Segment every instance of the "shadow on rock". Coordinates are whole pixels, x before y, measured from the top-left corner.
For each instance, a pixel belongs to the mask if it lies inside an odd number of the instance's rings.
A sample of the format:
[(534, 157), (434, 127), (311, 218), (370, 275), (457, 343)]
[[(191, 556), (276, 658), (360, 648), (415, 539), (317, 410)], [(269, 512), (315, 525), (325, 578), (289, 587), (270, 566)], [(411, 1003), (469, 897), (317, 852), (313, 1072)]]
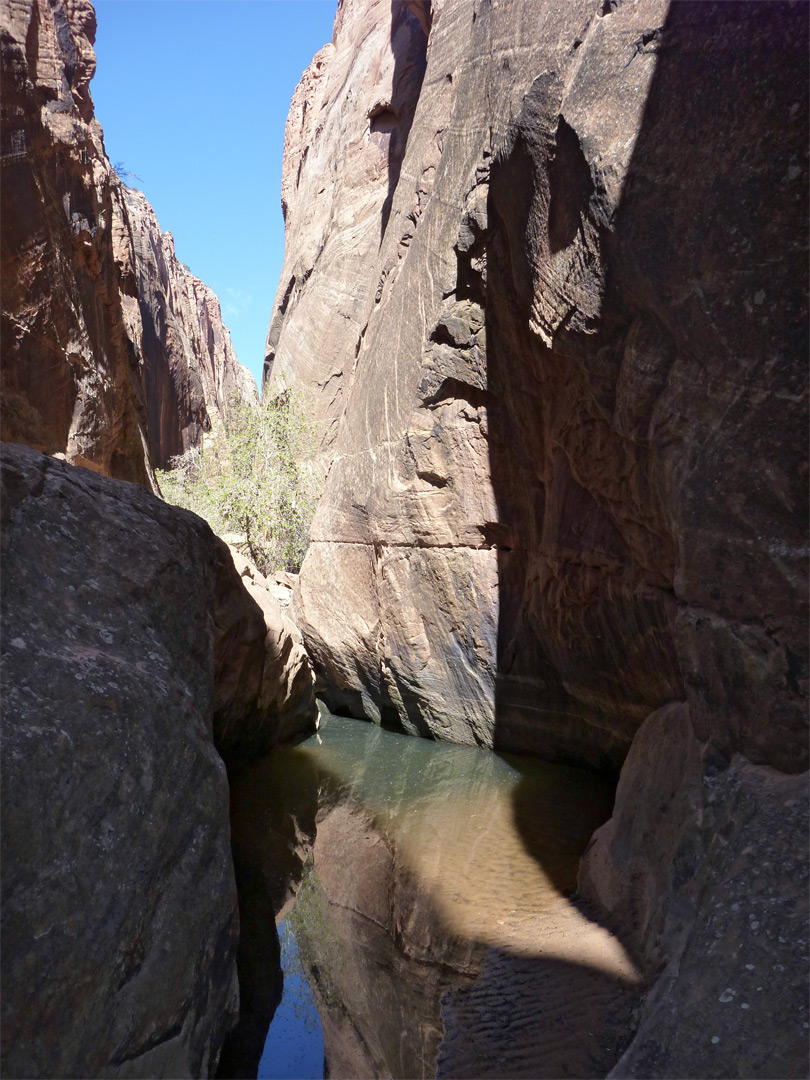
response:
[(310, 758), (283, 746), (254, 764), (233, 763), (229, 766), (231, 838), (240, 914), (240, 942), (236, 960), (240, 992), (240, 1019), (224, 1045), (217, 1075), (222, 1080), (256, 1077), (270, 1024), (284, 992), (276, 920), (294, 895), (301, 878), (304, 862), (314, 842), (319, 780)]

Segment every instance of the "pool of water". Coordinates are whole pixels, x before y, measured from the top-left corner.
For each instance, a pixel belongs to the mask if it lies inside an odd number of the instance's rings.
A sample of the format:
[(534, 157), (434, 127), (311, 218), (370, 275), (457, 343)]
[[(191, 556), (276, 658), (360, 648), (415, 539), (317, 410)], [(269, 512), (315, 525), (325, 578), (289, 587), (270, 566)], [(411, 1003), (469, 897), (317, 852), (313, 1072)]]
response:
[[(271, 1077), (419, 1077), (436, 1075), (438, 1055), (447, 1076), (471, 1068), (470, 1061), (450, 1050), (466, 1043), (464, 1001), (473, 1002), (481, 971), (501, 956), (508, 965), (545, 963), (544, 971), (595, 971), (610, 984), (633, 977), (625, 952), (571, 901), (580, 856), (592, 833), (610, 814), (614, 789), (609, 780), (586, 771), (401, 735), (364, 722), (324, 715), (319, 733), (295, 748), (285, 748), (231, 776), (234, 850), (244, 928), (240, 977), (245, 1001), (259, 1001), (267, 1012), (272, 995), (259, 986), (279, 956), (267, 929), (268, 911), (281, 921), (284, 992), (263, 1047), (254, 1042), (253, 1059), (261, 1049), (259, 1065), (243, 1062), (231, 1075)], [(478, 1061), (470, 1075), (487, 1074)], [(249, 927), (258, 927), (255, 943), (249, 941)]]
[(282, 998), (270, 1024), (257, 1071), (258, 1080), (320, 1080), (324, 1075), (324, 1048), (322, 1027), (316, 1003), (305, 971), (302, 965), (294, 932), (290, 924), (284, 919), (278, 928), (281, 946), (281, 963), (284, 981), (284, 990)]

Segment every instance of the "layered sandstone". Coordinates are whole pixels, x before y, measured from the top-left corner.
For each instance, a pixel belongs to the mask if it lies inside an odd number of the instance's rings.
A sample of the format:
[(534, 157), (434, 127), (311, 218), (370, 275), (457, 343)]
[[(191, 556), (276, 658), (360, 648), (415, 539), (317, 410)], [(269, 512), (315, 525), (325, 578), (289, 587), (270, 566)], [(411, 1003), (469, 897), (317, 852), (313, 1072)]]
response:
[(267, 370), (315, 386), (331, 469), (301, 577), (299, 612), (331, 705), (423, 733), (598, 763), (620, 763), (643, 717), (670, 701), (687, 699), (700, 736), (791, 772), (806, 767), (805, 535), (806, 463), (800, 431), (806, 402), (803, 272), (805, 188), (804, 14), (789, 4), (760, 5), (745, 19), (736, 5), (500, 3), (415, 5), (354, 0), (340, 4), (333, 42), (318, 54), (297, 91), (287, 130), (284, 186), (288, 250), (269, 338)]
[[(314, 385), (330, 471), (299, 580), (296, 611), (329, 707), (418, 733), (612, 768), (624, 766), (615, 819), (597, 838), (583, 871), (582, 889), (616, 916), (634, 915), (623, 934), (656, 984), (639, 1016), (639, 1034), (615, 1075), (744, 1075), (747, 1067), (799, 1075), (805, 1018), (797, 974), (807, 940), (795, 930), (806, 894), (806, 862), (787, 854), (807, 845), (794, 798), (807, 765), (807, 262), (807, 8), (800, 5), (568, 1), (390, 3), (350, 0), (340, 4), (332, 43), (319, 53), (297, 92), (287, 129), (284, 193), (288, 249), (268, 341), (267, 375)], [(748, 997), (745, 947), (755, 971), (769, 947), (778, 950), (778, 990), (756, 1010)], [(766, 899), (776, 905), (768, 933), (744, 940)], [(774, 829), (779, 853), (767, 867), (755, 864)], [(678, 1035), (681, 1018), (690, 1028), (691, 1050)], [(718, 959), (713, 976), (700, 972), (706, 956)], [(725, 912), (730, 881), (737, 908)]]
[(2, 11), (2, 261), (3, 283), (2, 433), (5, 440), (25, 443), (48, 453), (65, 453), (69, 460), (126, 479), (148, 482), (147, 432), (141, 380), (125, 332), (112, 240), (113, 220), (122, 211), (123, 194), (104, 152), (102, 131), (94, 116), (88, 85), (95, 69), (95, 12), (87, 0), (55, 5), (9, 0)]
[(89, 0), (65, 0), (53, 4), (8, 0), (2, 9), (2, 215), (3, 335), (1, 420), (4, 439), (25, 444), (118, 478), (153, 484), (152, 469), (199, 441), (203, 432), (220, 425), (230, 392), (256, 398), (252, 377), (236, 361), (215, 295), (177, 263), (170, 234), (163, 234), (143, 197), (126, 189), (109, 163), (88, 87), (95, 68), (96, 17)]
[(133, 347), (142, 377), (152, 465), (166, 469), (170, 458), (201, 444), (206, 433), (222, 431), (231, 400), (258, 402), (258, 393), (251, 373), (237, 360), (216, 294), (177, 259), (172, 234), (161, 229), (153, 209), (139, 190), (123, 189), (123, 214), (116, 219), (112, 246), (121, 276), (121, 299), (127, 336)]

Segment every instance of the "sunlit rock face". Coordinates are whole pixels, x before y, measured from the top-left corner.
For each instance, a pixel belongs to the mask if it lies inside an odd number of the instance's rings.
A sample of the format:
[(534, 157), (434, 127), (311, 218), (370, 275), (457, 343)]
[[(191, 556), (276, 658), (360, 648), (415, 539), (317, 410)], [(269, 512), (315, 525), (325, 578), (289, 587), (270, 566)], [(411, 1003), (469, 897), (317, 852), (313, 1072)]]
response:
[(231, 400), (258, 402), (258, 392), (252, 375), (236, 358), (217, 295), (176, 258), (172, 234), (162, 231), (153, 209), (140, 191), (123, 190), (123, 213), (116, 221), (112, 245), (121, 275), (121, 298), (127, 335), (133, 346), (142, 378), (152, 461), (154, 467), (167, 468), (170, 458), (202, 443), (206, 433), (221, 431)]
[(96, 15), (88, 0), (68, 0), (47, 4), (26, 0), (9, 0), (2, 9), (2, 258), (3, 296), (2, 433), (5, 440), (20, 442), (115, 477), (150, 484), (152, 466), (165, 466), (168, 457), (198, 443), (204, 432), (219, 425), (230, 392), (257, 397), (251, 375), (237, 363), (214, 294), (176, 262), (171, 235), (162, 233), (144, 197), (127, 191), (110, 166), (88, 88), (95, 69)]
[(619, 765), (644, 717), (669, 702), (686, 699), (699, 737), (787, 771), (806, 768), (804, 559), (806, 335), (803, 298), (806, 140), (804, 9), (780, 3), (746, 9), (727, 4), (536, 2), (406, 4), (353, 1), (339, 5), (333, 41), (318, 54), (296, 93), (288, 124), (284, 171), (288, 250), (268, 342), (267, 372), (312, 386), (331, 469), (301, 577), (298, 615), (331, 706), (415, 732), (603, 765)]
[[(287, 255), (268, 343), (268, 370), (314, 386), (330, 473), (300, 577), (296, 610), (327, 701), (333, 708), (417, 733), (600, 766), (625, 765), (615, 815), (586, 856), (581, 889), (614, 916), (633, 920), (626, 934), (651, 982), (659, 975), (616, 1076), (803, 1074), (804, 1006), (796, 976), (808, 938), (796, 929), (806, 889), (806, 837), (794, 798), (807, 765), (807, 281), (808, 9), (791, 3), (456, 2), (372, 4), (340, 4), (334, 36), (302, 80), (288, 124), (285, 170)], [(770, 927), (788, 1009), (739, 1000), (763, 950), (759, 915), (765, 897), (774, 904)], [(755, 869), (777, 819), (779, 857)], [(478, 1007), (474, 996), (454, 1009), (461, 1029)], [(378, 43), (377, 63), (357, 60), (362, 44)], [(386, 138), (387, 185), (376, 170)]]
[(112, 241), (114, 218), (121, 213), (122, 192), (104, 152), (102, 131), (94, 116), (88, 85), (95, 70), (95, 14), (90, 2), (45, 4), (15, 0), (2, 6), (3, 175), (2, 194), (3, 346), (2, 385), (2, 426), (4, 439), (22, 442), (49, 453), (64, 453), (73, 462), (126, 479), (147, 483), (146, 428), (141, 380), (125, 334)]

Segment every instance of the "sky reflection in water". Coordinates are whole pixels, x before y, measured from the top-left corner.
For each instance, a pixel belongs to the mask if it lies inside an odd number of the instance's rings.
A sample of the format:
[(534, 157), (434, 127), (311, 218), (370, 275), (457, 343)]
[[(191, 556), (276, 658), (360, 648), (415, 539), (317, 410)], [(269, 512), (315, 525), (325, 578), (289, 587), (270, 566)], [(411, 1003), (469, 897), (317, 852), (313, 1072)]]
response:
[(256, 1080), (320, 1080), (324, 1073), (324, 1048), (322, 1027), (313, 996), (299, 959), (297, 945), (292, 929), (284, 920), (278, 927), (281, 943), (281, 957), (284, 974), (284, 994), (269, 1029)]

